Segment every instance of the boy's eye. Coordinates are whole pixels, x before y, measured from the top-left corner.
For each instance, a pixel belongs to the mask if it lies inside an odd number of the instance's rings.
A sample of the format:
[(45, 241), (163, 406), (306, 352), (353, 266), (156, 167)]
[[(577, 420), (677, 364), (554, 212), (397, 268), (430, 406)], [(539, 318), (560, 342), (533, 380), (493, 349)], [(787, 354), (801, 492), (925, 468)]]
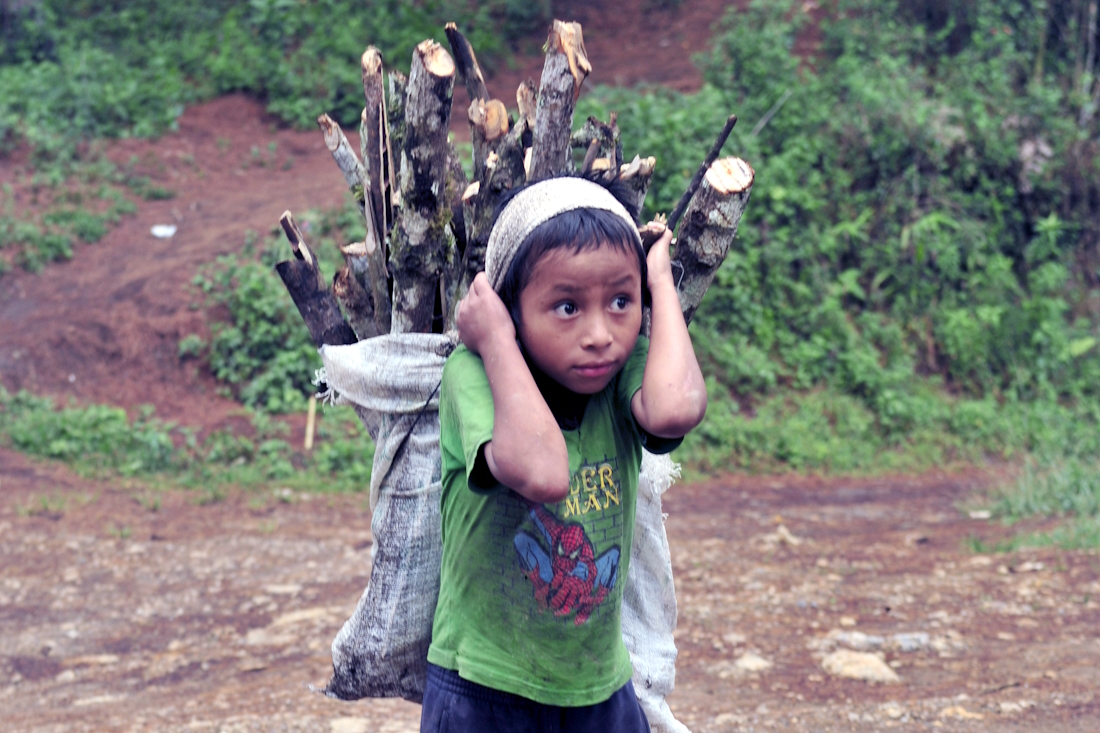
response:
[(631, 301), (630, 297), (625, 295), (619, 295), (612, 300), (611, 309), (617, 311), (623, 311), (629, 308)]
[(571, 302), (564, 302), (556, 305), (554, 308), (555, 313), (561, 316), (573, 316), (577, 311), (576, 305)]

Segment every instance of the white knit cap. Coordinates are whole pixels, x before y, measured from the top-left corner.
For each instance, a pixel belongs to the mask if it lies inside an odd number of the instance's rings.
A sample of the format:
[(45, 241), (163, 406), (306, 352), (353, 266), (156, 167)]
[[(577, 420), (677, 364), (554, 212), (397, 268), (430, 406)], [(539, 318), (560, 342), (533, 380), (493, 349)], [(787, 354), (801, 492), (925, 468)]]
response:
[(491, 231), (487, 245), (485, 273), (492, 287), (499, 292), (505, 276), (520, 245), (535, 228), (557, 215), (575, 209), (588, 208), (605, 210), (621, 216), (637, 239), (636, 224), (623, 205), (604, 187), (586, 179), (575, 177), (559, 177), (541, 181), (522, 190), (510, 201), (499, 215)]

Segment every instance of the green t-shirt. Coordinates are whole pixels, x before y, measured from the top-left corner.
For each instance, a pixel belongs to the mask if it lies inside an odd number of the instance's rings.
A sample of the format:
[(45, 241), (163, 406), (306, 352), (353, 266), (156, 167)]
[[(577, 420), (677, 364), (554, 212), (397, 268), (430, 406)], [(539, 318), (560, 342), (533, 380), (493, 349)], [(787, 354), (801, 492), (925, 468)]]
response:
[(442, 555), (441, 584), (428, 659), (432, 664), (457, 671), (463, 679), (550, 705), (583, 707), (604, 701), (631, 678), (631, 663), (621, 635), (620, 610), (634, 527), (637, 483), (643, 440), (631, 411), (630, 400), (641, 384), (649, 341), (641, 337), (623, 369), (603, 391), (590, 397), (577, 430), (563, 430), (568, 450), (571, 479), (568, 498), (556, 504), (536, 505), (499, 483), (486, 491), (470, 487), (468, 481), (480, 448), (493, 437), (493, 399), (481, 359), (461, 346), (450, 356), (444, 368), (440, 402), (442, 470)]

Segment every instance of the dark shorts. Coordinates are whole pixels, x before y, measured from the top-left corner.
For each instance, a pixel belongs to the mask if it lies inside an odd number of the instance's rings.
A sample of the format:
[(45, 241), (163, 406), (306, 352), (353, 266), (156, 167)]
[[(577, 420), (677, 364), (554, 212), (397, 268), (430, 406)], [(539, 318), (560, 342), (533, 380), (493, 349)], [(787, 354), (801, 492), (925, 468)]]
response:
[(420, 733), (501, 733), (513, 731), (520, 733), (650, 733), (650, 728), (629, 681), (606, 701), (586, 707), (563, 707), (544, 705), (525, 698), (479, 685), (460, 678), (457, 672), (429, 664), (424, 695)]

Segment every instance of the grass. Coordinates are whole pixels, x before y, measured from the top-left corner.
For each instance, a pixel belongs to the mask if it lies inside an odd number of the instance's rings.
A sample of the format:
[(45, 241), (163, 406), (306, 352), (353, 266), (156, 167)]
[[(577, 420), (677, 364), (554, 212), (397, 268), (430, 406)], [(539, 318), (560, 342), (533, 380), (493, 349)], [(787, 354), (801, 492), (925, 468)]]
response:
[(1009, 552), (1025, 547), (1058, 547), (1066, 549), (1100, 548), (1100, 461), (1093, 456), (1060, 456), (1041, 458), (1029, 457), (1014, 481), (995, 490), (991, 496), (989, 508), (993, 518), (1008, 526), (1036, 517), (1058, 517), (1064, 520), (1054, 530), (1042, 532), (1023, 532), (990, 546), (975, 537), (969, 541), (970, 548), (976, 552)]
[(49, 147), (35, 151), (28, 168), (17, 181), (19, 197), (14, 186), (6, 183), (0, 194), (0, 274), (15, 264), (30, 272), (38, 272), (51, 262), (71, 259), (74, 245), (78, 242), (91, 244), (99, 241), (125, 217), (136, 212), (136, 206), (126, 195), (127, 190), (147, 200), (171, 198), (174, 192), (150, 184), (149, 179), (133, 174), (133, 162), (121, 170), (105, 157), (99, 142), (59, 151)]
[(16, 511), (19, 516), (40, 516), (50, 518), (58, 518), (64, 514), (67, 504), (65, 497), (55, 495), (47, 496), (32, 497), (25, 503), (17, 504)]
[[(71, 466), (81, 475), (99, 478), (140, 477), (147, 486), (135, 495), (135, 500), (148, 511), (159, 511), (160, 499), (155, 490), (168, 487), (199, 490), (198, 504), (212, 504), (224, 500), (230, 487), (265, 488), (275, 483), (288, 490), (328, 493), (352, 493), (365, 491), (369, 485), (374, 446), (350, 408), (327, 408), (318, 424), (314, 449), (309, 453), (295, 448), (285, 439), (289, 428), (284, 421), (259, 413), (251, 413), (251, 432), (246, 436), (227, 429), (215, 430), (200, 441), (197, 430), (158, 419), (151, 408), (144, 408), (132, 417), (120, 408), (102, 405), (56, 407), (52, 401), (23, 392), (13, 395), (0, 388), (0, 444), (40, 458), (58, 460)], [(64, 513), (63, 500), (44, 497), (20, 509), (24, 515)]]
[[(1043, 401), (1018, 402), (950, 395), (936, 378), (911, 377), (906, 412), (916, 417), (899, 425), (886, 425), (880, 415), (859, 398), (827, 386), (803, 390), (785, 389), (762, 395), (738, 395), (713, 376), (708, 378), (709, 404), (705, 422), (688, 436), (676, 455), (694, 475), (707, 475), (733, 470), (761, 473), (790, 470), (838, 474), (873, 474), (921, 470), (948, 465), (1020, 460), (1031, 455), (1064, 455), (1065, 446), (1074, 446), (1083, 454), (1096, 449), (1098, 439), (1089, 408)], [(707, 347), (696, 343), (697, 354)]]
[[(31, 455), (65, 462), (82, 475), (100, 478), (141, 478), (133, 499), (148, 512), (159, 512), (164, 487), (197, 490), (194, 502), (203, 506), (223, 502), (233, 487), (251, 490), (271, 488), (275, 501), (292, 502), (296, 491), (327, 493), (364, 492), (369, 485), (373, 446), (352, 410), (330, 407), (319, 422), (314, 451), (295, 450), (286, 439), (289, 426), (281, 418), (253, 411), (248, 435), (227, 427), (212, 431), (200, 441), (196, 430), (158, 419), (148, 406), (132, 417), (120, 408), (102, 405), (56, 407), (52, 401), (23, 392), (13, 395), (0, 388), (0, 443)], [(858, 404), (840, 395), (818, 392), (784, 396), (762, 404), (753, 418), (740, 414), (736, 402), (718, 400), (712, 416), (675, 456), (686, 464), (688, 479), (733, 467), (762, 472), (795, 466), (802, 470), (837, 474), (929, 469), (953, 458), (961, 463), (982, 460), (980, 445), (966, 442), (965, 435), (928, 429), (893, 445), (876, 442), (869, 415), (859, 415)], [(1028, 455), (1015, 482), (995, 490), (988, 505), (993, 520), (1009, 525), (1037, 516), (1062, 516), (1066, 522), (1050, 532), (1022, 534), (992, 543), (972, 535), (965, 544), (973, 553), (1012, 552), (1023, 547), (1054, 546), (1070, 549), (1100, 547), (1100, 462), (1091, 457), (1057, 457), (1040, 460), (1025, 452), (1028, 445), (1004, 440), (1004, 431), (992, 426), (992, 434), (1001, 435), (1000, 454)], [(65, 497), (41, 495), (16, 507), (21, 516), (61, 517), (68, 507)], [(984, 416), (1015, 424), (1021, 416), (1004, 409)], [(110, 533), (124, 539), (127, 527), (114, 527)], [(958, 403), (940, 407), (957, 413), (966, 407)], [(1040, 440), (1058, 439), (1056, 433), (1030, 437)], [(1027, 431), (1016, 431), (1013, 440), (1028, 436)]]

